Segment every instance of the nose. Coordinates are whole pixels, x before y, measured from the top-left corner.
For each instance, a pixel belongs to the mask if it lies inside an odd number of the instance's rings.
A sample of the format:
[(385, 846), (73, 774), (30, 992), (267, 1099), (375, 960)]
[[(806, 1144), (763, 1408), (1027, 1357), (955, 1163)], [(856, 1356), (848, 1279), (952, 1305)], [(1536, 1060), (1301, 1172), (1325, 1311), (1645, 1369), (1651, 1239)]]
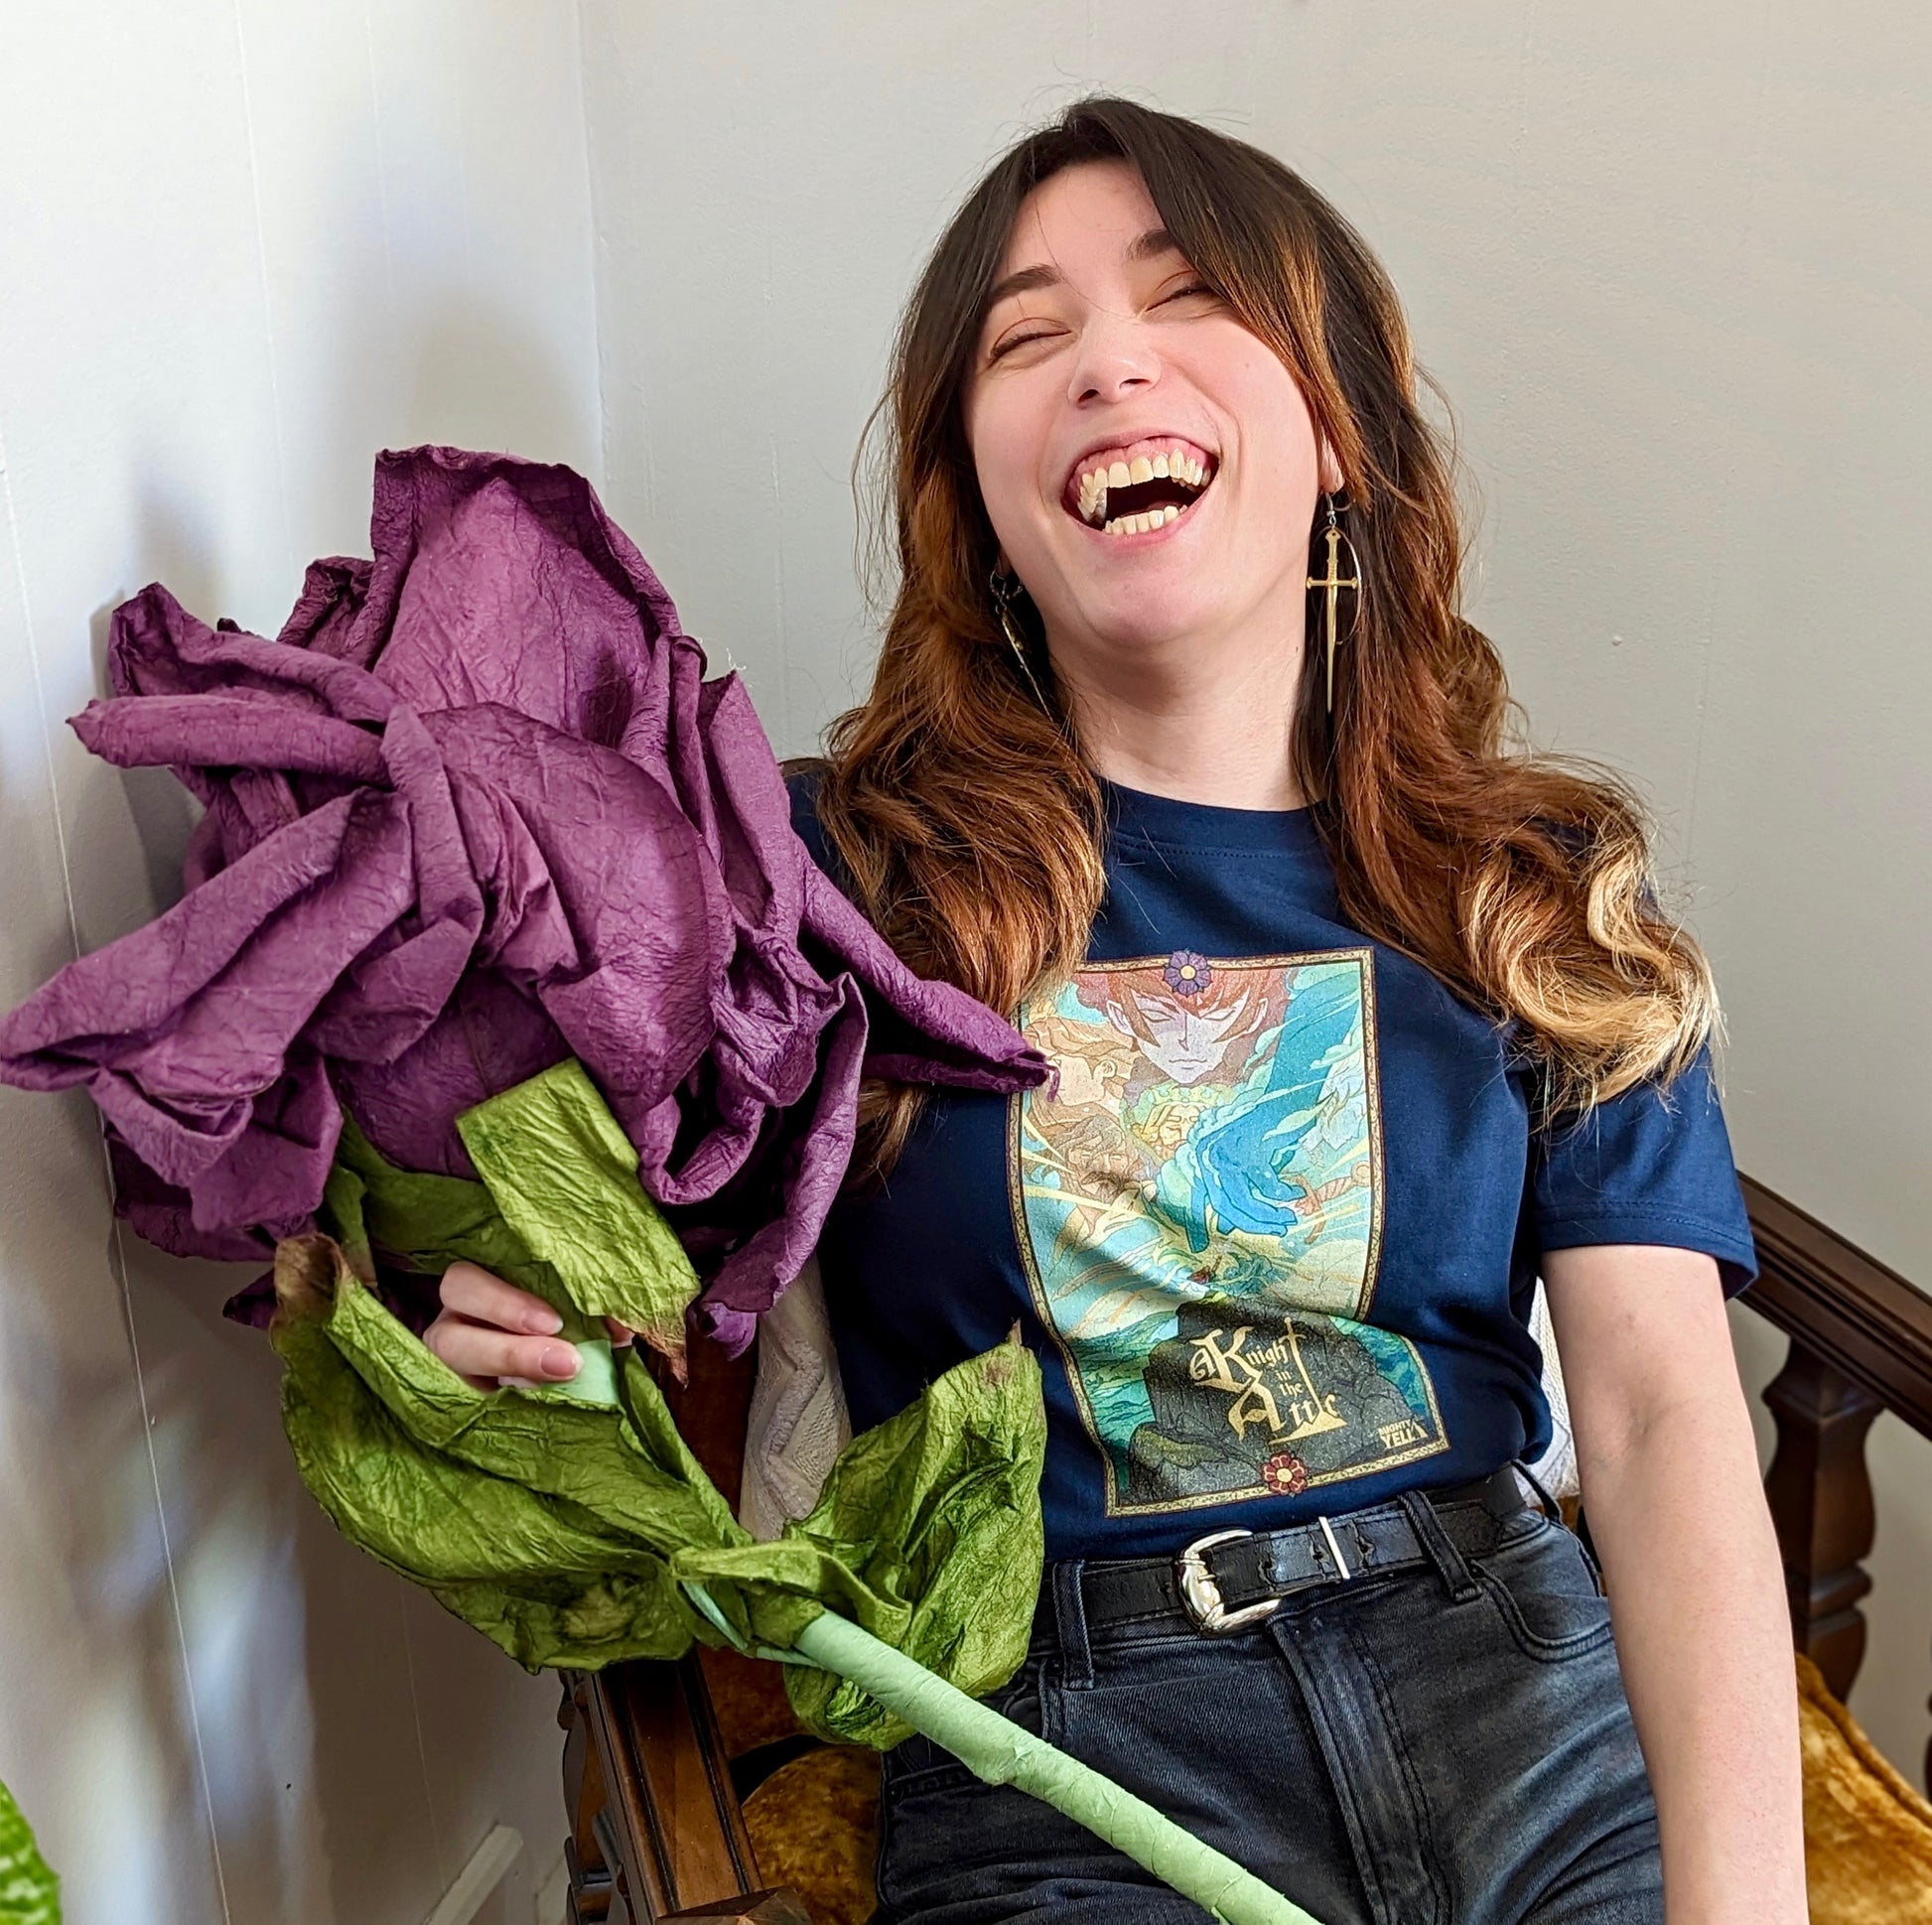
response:
[(1082, 334), (1079, 350), (1070, 367), (1068, 397), (1075, 405), (1092, 405), (1121, 399), (1158, 381), (1161, 365), (1145, 331), (1129, 318), (1102, 314), (1094, 316)]

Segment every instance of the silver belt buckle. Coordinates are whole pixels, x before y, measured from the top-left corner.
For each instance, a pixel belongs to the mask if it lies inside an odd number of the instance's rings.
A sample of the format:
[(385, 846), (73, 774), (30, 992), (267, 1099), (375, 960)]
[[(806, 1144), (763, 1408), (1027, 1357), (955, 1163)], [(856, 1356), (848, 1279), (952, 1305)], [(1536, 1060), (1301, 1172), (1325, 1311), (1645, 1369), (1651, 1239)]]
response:
[(1251, 1531), (1236, 1528), (1205, 1536), (1188, 1545), (1174, 1561), (1181, 1600), (1196, 1629), (1207, 1635), (1226, 1634), (1261, 1621), (1274, 1613), (1282, 1598), (1274, 1595), (1230, 1612), (1225, 1606), (1220, 1591), (1203, 1555), (1216, 1546), (1254, 1536)]
[[(1259, 1622), (1272, 1615), (1288, 1593), (1278, 1593), (1233, 1611), (1228, 1611), (1203, 1554), (1219, 1545), (1254, 1536), (1252, 1531), (1237, 1528), (1205, 1536), (1184, 1548), (1175, 1565), (1181, 1598), (1189, 1616), (1198, 1630), (1207, 1635), (1225, 1634)], [(1336, 1578), (1345, 1582), (1354, 1577), (1325, 1514), (1315, 1520), (1334, 1566)]]

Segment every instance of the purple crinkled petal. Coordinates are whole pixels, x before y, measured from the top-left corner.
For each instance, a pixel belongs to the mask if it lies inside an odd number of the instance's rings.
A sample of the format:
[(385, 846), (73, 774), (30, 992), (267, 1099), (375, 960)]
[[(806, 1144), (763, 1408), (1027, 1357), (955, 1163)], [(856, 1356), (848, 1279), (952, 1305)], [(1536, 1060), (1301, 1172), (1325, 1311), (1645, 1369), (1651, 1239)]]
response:
[(114, 695), (72, 719), (83, 743), (120, 766), (171, 765), (207, 809), (189, 844), (183, 899), (146, 927), (70, 965), (0, 1023), (0, 1079), (39, 1089), (85, 1083), (106, 1117), (121, 1209), (146, 1237), (181, 1253), (246, 1258), (313, 1219), (345, 1108), (381, 1152), (407, 1168), (473, 1176), (453, 1122), (461, 1111), (573, 1053), (585, 1063), (638, 1152), (641, 1183), (667, 1209), (710, 1280), (699, 1314), (733, 1351), (808, 1257), (847, 1168), (863, 1075), (1007, 1091), (1041, 1081), (1045, 1066), (1009, 1025), (957, 989), (913, 976), (813, 863), (791, 828), (783, 779), (742, 683), (713, 679), (660, 583), (579, 475), (503, 457), (428, 447), (378, 458), (369, 560), (319, 560), (275, 640), (198, 620), (156, 584), (116, 611), (108, 666)]

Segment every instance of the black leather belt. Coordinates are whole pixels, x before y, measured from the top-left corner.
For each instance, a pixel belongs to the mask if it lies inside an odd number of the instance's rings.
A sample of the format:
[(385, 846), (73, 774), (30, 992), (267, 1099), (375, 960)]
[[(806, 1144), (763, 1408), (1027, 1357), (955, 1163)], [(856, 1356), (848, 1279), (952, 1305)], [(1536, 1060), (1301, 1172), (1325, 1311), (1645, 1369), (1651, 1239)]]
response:
[[(1272, 1532), (1223, 1531), (1200, 1538), (1173, 1558), (1089, 1561), (1080, 1570), (1081, 1607), (1090, 1629), (1140, 1618), (1180, 1615), (1208, 1635), (1236, 1630), (1270, 1615), (1282, 1599), (1310, 1587), (1427, 1564), (1431, 1559), (1403, 1502), (1391, 1502)], [(1495, 1548), (1500, 1523), (1529, 1506), (1513, 1466), (1505, 1466), (1487, 1478), (1438, 1491), (1416, 1493), (1435, 1513), (1449, 1542), (1465, 1555), (1481, 1555)], [(1050, 1594), (1041, 1598), (1042, 1630), (1053, 1621)]]

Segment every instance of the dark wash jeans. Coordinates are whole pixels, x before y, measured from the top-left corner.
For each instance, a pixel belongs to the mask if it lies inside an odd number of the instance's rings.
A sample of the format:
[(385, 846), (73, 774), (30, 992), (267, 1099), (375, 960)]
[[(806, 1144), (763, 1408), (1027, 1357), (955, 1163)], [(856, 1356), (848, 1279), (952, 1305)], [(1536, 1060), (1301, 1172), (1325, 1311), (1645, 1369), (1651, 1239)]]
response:
[[(1028, 1662), (989, 1704), (1124, 1784), (1329, 1925), (1651, 1925), (1664, 1917), (1655, 1811), (1592, 1565), (1578, 1538), (1534, 1509), (1494, 1526), (1490, 1548), (1465, 1558), (1444, 1537), (1430, 1566), (1298, 1592), (1259, 1627), (1205, 1638), (1174, 1617), (1084, 1627), (1071, 1564), (1053, 1565)], [(984, 1925), (1020, 1917), (1129, 1925), (1195, 1925), (1211, 1916), (1026, 1792), (984, 1784), (927, 1739), (915, 1736), (886, 1755), (875, 1925)]]

